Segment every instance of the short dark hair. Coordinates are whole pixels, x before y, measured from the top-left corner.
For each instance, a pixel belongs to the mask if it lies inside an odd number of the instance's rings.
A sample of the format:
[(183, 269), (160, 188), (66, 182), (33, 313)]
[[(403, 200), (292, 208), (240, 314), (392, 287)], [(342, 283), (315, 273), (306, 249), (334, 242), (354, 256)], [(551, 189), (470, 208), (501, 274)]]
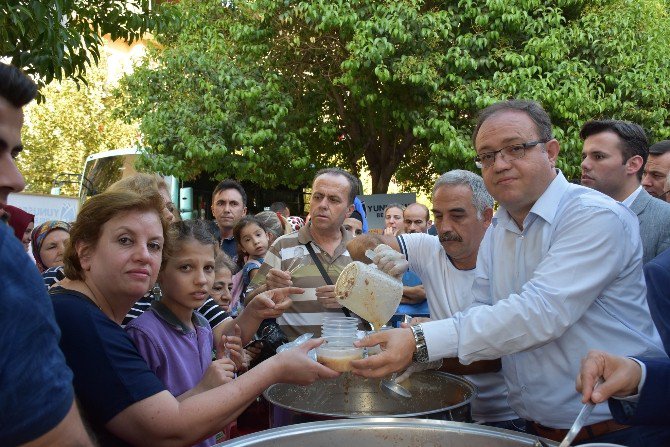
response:
[(359, 180), (349, 172), (344, 170), (340, 168), (325, 168), (318, 171), (314, 177), (314, 180), (323, 175), (335, 175), (344, 176), (349, 183), (350, 189), (348, 197), (349, 205), (353, 204), (355, 199), (358, 194), (358, 188)]
[(663, 140), (656, 143), (649, 147), (649, 154), (652, 155), (662, 155), (670, 151), (670, 140)]
[[(646, 163), (649, 151), (648, 146), (649, 146), (648, 139), (644, 130), (640, 125), (631, 122), (619, 120), (592, 120), (585, 123), (580, 130), (580, 138), (584, 140), (589, 137), (607, 131), (615, 133), (621, 141), (619, 148), (622, 154), (623, 162), (625, 164), (627, 160), (634, 156), (639, 155), (643, 160), (643, 165)], [(643, 169), (639, 169), (637, 173), (638, 179), (641, 180)]]
[(287, 208), (287, 205), (283, 202), (275, 202), (270, 205), (270, 210), (274, 212), (280, 212)]
[(231, 189), (237, 190), (240, 194), (242, 198), (242, 202), (244, 207), (248, 206), (247, 205), (247, 195), (244, 189), (240, 183), (234, 180), (230, 179), (225, 179), (218, 184), (215, 188), (212, 194), (212, 199), (214, 202), (214, 198), (219, 192)]
[(479, 112), (477, 122), (472, 137), (473, 147), (480, 128), (486, 120), (499, 112), (506, 111), (518, 111), (527, 114), (531, 119), (535, 123), (539, 138), (544, 141), (550, 141), (553, 137), (551, 120), (548, 114), (538, 102), (525, 100), (508, 100), (495, 103), (485, 108)]
[(37, 86), (33, 80), (16, 67), (8, 64), (0, 63), (0, 96), (3, 97), (15, 107), (20, 108), (29, 103), (34, 99), (37, 93)]

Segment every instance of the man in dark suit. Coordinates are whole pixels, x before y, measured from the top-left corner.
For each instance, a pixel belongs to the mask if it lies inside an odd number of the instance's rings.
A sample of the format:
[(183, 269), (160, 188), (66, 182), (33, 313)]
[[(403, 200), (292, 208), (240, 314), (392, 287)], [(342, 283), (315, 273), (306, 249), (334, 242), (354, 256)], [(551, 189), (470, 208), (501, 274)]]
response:
[[(612, 414), (617, 422), (628, 425), (653, 425), (668, 426), (670, 422), (670, 413), (667, 408), (670, 401), (670, 359), (641, 360), (618, 356), (601, 351), (590, 351), (582, 361), (581, 369), (577, 379), (577, 390), (582, 393), (582, 402), (600, 403), (607, 400)], [(594, 386), (598, 377), (605, 381), (594, 390)]]
[(637, 216), (640, 223), (640, 231), (643, 247), (643, 263), (645, 264), (670, 247), (670, 209), (670, 204), (651, 196), (641, 185), (642, 172), (648, 156), (648, 140), (642, 127), (630, 122), (614, 120), (594, 120), (585, 123), (580, 132), (580, 136), (584, 141), (582, 156), (582, 185), (598, 190), (629, 207)]
[(644, 272), (647, 288), (647, 299), (653, 321), (658, 330), (662, 340), (666, 353), (670, 353), (670, 249), (665, 251), (644, 266)]

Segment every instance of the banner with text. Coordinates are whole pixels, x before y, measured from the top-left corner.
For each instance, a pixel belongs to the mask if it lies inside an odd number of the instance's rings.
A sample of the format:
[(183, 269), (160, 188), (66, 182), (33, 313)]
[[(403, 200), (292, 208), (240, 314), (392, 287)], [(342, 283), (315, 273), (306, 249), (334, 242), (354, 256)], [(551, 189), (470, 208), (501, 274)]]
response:
[(367, 216), (368, 226), (371, 232), (380, 232), (375, 230), (383, 230), (385, 226), (384, 215), (384, 210), (389, 204), (396, 203), (406, 206), (416, 202), (416, 193), (399, 193), (397, 194), (378, 194), (357, 196), (364, 204), (365, 209)]

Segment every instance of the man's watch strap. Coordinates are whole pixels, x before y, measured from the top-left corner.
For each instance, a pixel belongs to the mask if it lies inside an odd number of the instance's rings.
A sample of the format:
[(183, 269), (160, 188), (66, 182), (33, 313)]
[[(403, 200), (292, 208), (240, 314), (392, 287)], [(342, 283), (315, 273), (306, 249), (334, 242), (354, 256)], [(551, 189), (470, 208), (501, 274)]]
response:
[(428, 363), (429, 359), (427, 347), (421, 323), (410, 327), (412, 331), (415, 341), (415, 351), (413, 355), (413, 360), (418, 363)]

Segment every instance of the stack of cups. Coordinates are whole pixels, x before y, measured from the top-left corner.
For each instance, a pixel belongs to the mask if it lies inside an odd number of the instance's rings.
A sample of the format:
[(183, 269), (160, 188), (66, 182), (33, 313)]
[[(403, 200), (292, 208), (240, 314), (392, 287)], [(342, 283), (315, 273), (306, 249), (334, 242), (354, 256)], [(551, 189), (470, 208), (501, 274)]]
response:
[(363, 354), (363, 348), (356, 348), (353, 344), (357, 339), (357, 329), (359, 321), (356, 317), (338, 317), (324, 318), (322, 325), (322, 336), (326, 341), (316, 349), (317, 361), (336, 371), (343, 372), (351, 371), (350, 361), (362, 358)]

